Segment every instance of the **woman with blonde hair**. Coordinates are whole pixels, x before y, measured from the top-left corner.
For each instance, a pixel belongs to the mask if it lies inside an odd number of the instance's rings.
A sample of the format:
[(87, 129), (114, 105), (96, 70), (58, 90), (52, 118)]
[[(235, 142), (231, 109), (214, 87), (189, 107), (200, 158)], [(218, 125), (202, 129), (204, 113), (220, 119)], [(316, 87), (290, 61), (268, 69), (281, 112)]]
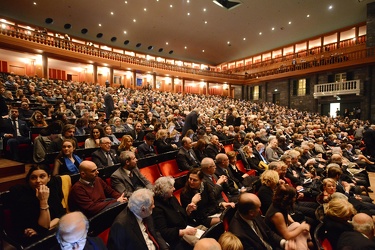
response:
[(260, 208), (263, 215), (265, 215), (269, 207), (271, 206), (274, 193), (274, 191), (279, 183), (279, 177), (278, 173), (274, 170), (266, 170), (261, 174), (260, 178), (261, 182), (261, 186), (258, 191), (257, 195), (259, 198), (261, 202), (261, 208)]
[(168, 130), (164, 129), (161, 129), (157, 131), (156, 135), (156, 139), (154, 143), (155, 148), (156, 147), (158, 154), (160, 154), (168, 152), (175, 150), (177, 150), (177, 145), (170, 142), (171, 141), (168, 137)]
[(42, 112), (38, 110), (36, 110), (32, 115), (30, 119), (30, 121), (33, 127), (47, 127), (48, 124), (47, 123), (44, 118), (44, 116)]
[(239, 238), (232, 233), (228, 231), (228, 232), (223, 233), (220, 237), (218, 241), (222, 248), (222, 250), (243, 250), (244, 248)]
[(135, 153), (136, 149), (136, 147), (133, 147), (133, 138), (129, 135), (124, 135), (121, 140), (121, 143), (118, 148), (118, 152), (119, 154), (123, 151), (130, 151)]
[(323, 221), (323, 225), (326, 231), (326, 236), (330, 243), (333, 249), (337, 249), (337, 243), (338, 239), (343, 232), (348, 231), (352, 231), (353, 229), (352, 224), (349, 222), (356, 213), (356, 211), (353, 206), (348, 200), (344, 199), (334, 198), (328, 204), (326, 211), (326, 215)]

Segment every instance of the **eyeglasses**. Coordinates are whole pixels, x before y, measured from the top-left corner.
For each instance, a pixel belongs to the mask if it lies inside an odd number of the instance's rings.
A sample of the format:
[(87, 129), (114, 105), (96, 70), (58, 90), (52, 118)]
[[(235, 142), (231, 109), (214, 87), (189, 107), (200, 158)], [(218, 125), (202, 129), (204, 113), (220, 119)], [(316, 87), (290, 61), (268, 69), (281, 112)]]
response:
[(83, 247), (84, 247), (86, 243), (86, 240), (87, 232), (86, 230), (80, 239), (79, 239), (75, 242), (68, 242), (63, 239), (62, 239), (60, 235), (58, 235), (58, 241), (60, 245), (61, 249), (74, 249), (72, 250), (79, 249), (81, 245)]

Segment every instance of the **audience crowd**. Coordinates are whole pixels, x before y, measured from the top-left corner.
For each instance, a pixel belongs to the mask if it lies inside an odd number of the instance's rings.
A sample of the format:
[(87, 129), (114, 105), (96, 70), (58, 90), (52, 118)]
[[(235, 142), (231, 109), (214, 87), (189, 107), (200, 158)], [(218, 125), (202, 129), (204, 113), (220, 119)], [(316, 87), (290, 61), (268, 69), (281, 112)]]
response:
[[(288, 108), (265, 102), (254, 102), (226, 97), (162, 92), (148, 89), (128, 89), (121, 86), (115, 87), (15, 75), (11, 74), (0, 74), (0, 94), (1, 108), (1, 137), (3, 141), (3, 154), (11, 159), (38, 164), (28, 172), (25, 186), (11, 188), (12, 216), (19, 241), (28, 243), (39, 238), (54, 227), (59, 227), (58, 238), (60, 245), (96, 244), (94, 239), (87, 238), (86, 221), (98, 213), (123, 203), (129, 204), (117, 217), (110, 231), (108, 249), (204, 249), (205, 241), (195, 236), (198, 230), (204, 231), (218, 223), (224, 210), (234, 207), (237, 211), (232, 218), (228, 231), (219, 239), (222, 249), (314, 249), (313, 232), (322, 222), (333, 249), (369, 249), (374, 246), (374, 227), (375, 205), (368, 195), (372, 190), (367, 172), (375, 170), (375, 126), (368, 121), (337, 116), (331, 117)], [(179, 169), (186, 172), (186, 183), (177, 199), (174, 178), (160, 177), (154, 185), (137, 168), (137, 160), (174, 151)], [(66, 174), (79, 174), (79, 179), (71, 188), (66, 206), (62, 208), (58, 201), (62, 199), (60, 184)], [(107, 182), (98, 177), (98, 171), (115, 165), (119, 166)], [(66, 231), (69, 226), (80, 229), (85, 238), (70, 241)], [(89, 158), (82, 159), (74, 152), (81, 147), (92, 152)], [(23, 146), (34, 154), (29, 157), (20, 154)], [(353, 248), (352, 237), (365, 248)], [(32, 128), (38, 128), (38, 135), (34, 138), (29, 134)], [(47, 161), (47, 154), (57, 157), (53, 163)], [(72, 215), (64, 215), (68, 206), (70, 211), (81, 211)], [(24, 211), (28, 207), (32, 208), (32, 214)], [(318, 210), (323, 212), (321, 217), (315, 216)], [(105, 249), (104, 244), (98, 244), (99, 249)]]

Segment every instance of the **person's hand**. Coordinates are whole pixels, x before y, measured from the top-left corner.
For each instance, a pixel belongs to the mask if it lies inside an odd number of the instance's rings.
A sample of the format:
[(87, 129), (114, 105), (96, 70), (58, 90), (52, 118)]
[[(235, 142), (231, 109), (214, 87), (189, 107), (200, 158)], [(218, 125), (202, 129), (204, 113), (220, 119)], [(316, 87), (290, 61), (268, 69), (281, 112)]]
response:
[(303, 231), (308, 232), (310, 231), (310, 225), (304, 221), (301, 223), (301, 226), (303, 230)]
[(186, 208), (187, 213), (189, 214), (193, 211), (197, 209), (197, 208), (196, 204), (192, 203), (190, 203)]
[(201, 195), (202, 194), (198, 193), (194, 195), (192, 199), (192, 203), (194, 203), (196, 205), (201, 199)]
[(182, 230), (183, 235), (195, 235), (197, 231), (197, 229), (195, 228), (186, 228)]
[(13, 138), (13, 134), (4, 134), (4, 137), (7, 138)]
[(44, 202), (46, 203), (42, 205), (44, 206), (42, 207), (46, 207), (44, 205), (48, 206), (48, 200), (50, 191), (49, 188), (45, 185), (40, 185), (36, 190), (36, 196), (41, 203)]
[(128, 201), (127, 197), (124, 197), (124, 193), (120, 194), (122, 195), (116, 200), (122, 203), (127, 202)]
[(233, 202), (223, 202), (221, 203), (224, 208), (230, 207), (235, 208), (235, 203)]
[(223, 175), (221, 175), (217, 181), (216, 183), (220, 185), (221, 185), (226, 182), (227, 182), (227, 177)]
[(27, 237), (31, 237), (37, 235), (37, 233), (34, 229), (30, 228), (26, 228), (24, 231), (24, 235)]

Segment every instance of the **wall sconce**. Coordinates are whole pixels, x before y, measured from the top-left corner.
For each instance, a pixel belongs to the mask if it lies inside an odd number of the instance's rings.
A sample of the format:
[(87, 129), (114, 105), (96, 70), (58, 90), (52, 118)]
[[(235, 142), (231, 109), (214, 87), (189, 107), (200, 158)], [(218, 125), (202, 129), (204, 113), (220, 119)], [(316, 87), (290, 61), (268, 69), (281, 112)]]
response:
[(228, 90), (228, 85), (227, 84), (223, 84), (223, 88), (224, 90)]

